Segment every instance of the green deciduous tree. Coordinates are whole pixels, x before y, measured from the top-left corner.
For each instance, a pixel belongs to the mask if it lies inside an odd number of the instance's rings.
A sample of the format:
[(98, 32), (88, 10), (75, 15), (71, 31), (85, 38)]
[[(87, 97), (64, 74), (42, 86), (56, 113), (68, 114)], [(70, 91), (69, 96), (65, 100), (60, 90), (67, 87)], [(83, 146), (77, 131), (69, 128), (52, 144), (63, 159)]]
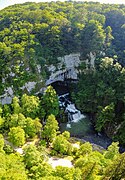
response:
[(40, 180), (63, 180), (63, 178), (56, 176), (47, 176), (40, 178)]
[(4, 124), (4, 120), (0, 115), (0, 130), (3, 128)]
[(114, 159), (119, 155), (119, 151), (118, 142), (113, 142), (108, 148), (107, 150), (104, 154), (104, 156), (105, 158), (113, 160)]
[(50, 114), (52, 115), (49, 115), (46, 121), (46, 123), (41, 134), (44, 139), (46, 139), (47, 142), (52, 142), (56, 136), (57, 132), (58, 128), (59, 129), (57, 120), (56, 120), (54, 115)]
[(111, 104), (103, 108), (103, 110), (100, 106), (100, 109), (97, 115), (96, 129), (97, 131), (101, 131), (104, 126), (105, 128), (106, 123), (112, 123), (115, 117), (115, 114), (114, 105), (112, 102)]
[(2, 134), (0, 134), (0, 152), (4, 151), (3, 150), (4, 144), (4, 138)]
[(24, 149), (24, 162), (26, 166), (27, 169), (29, 169), (33, 167), (33, 166), (37, 166), (40, 162), (41, 164), (43, 160), (42, 152), (41, 154), (34, 145), (28, 145), (30, 146), (26, 146)]
[(104, 180), (108, 179), (113, 180), (120, 180), (125, 178), (125, 153), (124, 153), (122, 154), (121, 154), (113, 161), (112, 162), (106, 169), (105, 174), (103, 178)]
[(57, 153), (70, 155), (72, 151), (73, 148), (72, 147), (71, 143), (68, 142), (67, 137), (63, 136), (66, 134), (61, 134), (57, 136), (56, 137), (53, 142), (52, 146), (53, 148)]
[(18, 146), (22, 146), (25, 142), (25, 132), (24, 131), (21, 127), (17, 126), (19, 127), (14, 127), (10, 128), (10, 133), (9, 131), (8, 136), (11, 143), (12, 141), (13, 145)]
[(82, 49), (84, 53), (84, 56), (90, 53), (90, 52), (98, 54), (97, 53), (102, 50), (104, 43), (105, 39), (105, 35), (104, 30), (102, 26), (99, 22), (94, 20), (90, 20), (83, 29), (82, 36), (81, 34)]
[(31, 137), (31, 138), (35, 136), (37, 133), (38, 135), (41, 130), (42, 126), (43, 125), (39, 122), (41, 121), (37, 118), (35, 119), (34, 120), (28, 117), (27, 119), (26, 117), (26, 124), (24, 128), (24, 130), (26, 134), (26, 136)]
[(0, 165), (0, 178), (3, 179), (11, 179), (20, 180), (24, 179), (22, 180), (26, 180), (28, 179), (27, 174), (25, 170), (25, 167), (23, 162), (22, 161), (22, 157), (18, 156), (20, 155), (15, 154), (11, 153), (13, 154), (8, 155), (1, 153), (0, 154), (0, 160), (1, 158)]
[(55, 177), (58, 176), (56, 177), (60, 177), (64, 179), (65, 180), (82, 180), (81, 171), (79, 168), (71, 168), (58, 166), (57, 168), (56, 166), (56, 169), (54, 173)]
[(86, 155), (91, 153), (92, 151), (92, 146), (89, 142), (85, 142), (87, 143), (82, 144), (77, 152), (77, 156), (79, 157), (82, 156), (86, 156)]
[(58, 114), (59, 110), (59, 105), (58, 98), (56, 92), (53, 88), (52, 86), (48, 86), (46, 90), (45, 91), (44, 95), (43, 95), (41, 103), (43, 104), (41, 106), (45, 109), (46, 115), (47, 116), (51, 114), (55, 115), (56, 116)]
[(12, 101), (12, 104), (11, 105), (13, 109), (13, 113), (15, 114), (19, 114), (21, 112), (21, 108), (19, 102), (19, 98), (15, 96)]
[(40, 163), (37, 165), (32, 166), (32, 168), (30, 170), (31, 176), (32, 174), (32, 179), (36, 179), (34, 180), (40, 179), (44, 179), (45, 176), (45, 180), (46, 178), (47, 180), (49, 175), (50, 177), (53, 171), (53, 167), (52, 169), (51, 165), (47, 164), (49, 163), (43, 162), (41, 163)]
[(39, 113), (39, 109), (40, 101), (38, 97), (34, 96), (29, 96), (25, 94), (21, 97), (21, 102), (22, 112), (26, 117), (30, 117), (34, 119), (35, 118), (37, 117)]

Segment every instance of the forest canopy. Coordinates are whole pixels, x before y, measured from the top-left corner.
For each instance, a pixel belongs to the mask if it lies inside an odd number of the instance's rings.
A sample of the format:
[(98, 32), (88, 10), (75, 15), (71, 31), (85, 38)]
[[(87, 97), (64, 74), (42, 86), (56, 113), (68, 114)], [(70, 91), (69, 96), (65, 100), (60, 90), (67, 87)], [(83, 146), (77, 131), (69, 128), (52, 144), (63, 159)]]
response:
[[(87, 58), (90, 52), (94, 53), (98, 57), (105, 55), (109, 57), (117, 56), (118, 61), (124, 65), (125, 57), (125, 5), (110, 5), (97, 3), (77, 2), (58, 2), (40, 3), (33, 3), (29, 2), (22, 4), (17, 4), (6, 8), (0, 11), (0, 65), (1, 63), (0, 72), (1, 76), (0, 81), (0, 88), (1, 94), (6, 87), (13, 86), (15, 91), (16, 92), (21, 93), (20, 87), (24, 85), (28, 81), (39, 80), (40, 76), (45, 80), (49, 74), (47, 67), (48, 65), (52, 64), (56, 65), (58, 58), (71, 53), (80, 52), (82, 60)], [(40, 64), (41, 68), (41, 75), (38, 75), (38, 71), (37, 64)], [(10, 73), (12, 77), (8, 76)], [(100, 52), (104, 52), (101, 55)]]
[[(38, 109), (42, 109), (41, 102), (44, 98), (44, 107), (47, 107), (47, 103), (45, 95), (43, 95), (42, 100), (35, 96), (27, 96), (25, 93), (20, 99), (14, 96), (13, 101), (10, 105), (6, 105), (2, 106), (0, 110), (1, 113), (0, 122), (0, 179), (29, 180), (33, 179), (38, 180), (71, 180), (96, 179), (100, 180), (109, 178), (113, 180), (114, 178), (117, 180), (125, 177), (125, 153), (121, 154), (119, 152), (119, 148), (117, 142), (112, 143), (107, 150), (101, 149), (93, 146), (88, 142), (79, 142), (70, 138), (70, 133), (66, 131), (60, 134), (58, 123), (54, 115), (50, 114), (46, 117), (38, 111), (37, 115), (35, 114)], [(49, 162), (49, 158), (58, 159), (62, 158), (65, 159), (66, 157), (71, 159), (72, 167), (67, 167), (67, 164), (62, 166), (58, 166), (54, 168)], [(23, 108), (25, 104), (24, 102), (28, 97), (33, 106), (36, 105), (37, 108), (32, 109), (31, 103), (26, 103), (25, 112)], [(50, 87), (47, 88), (48, 92), (50, 88), (54, 95), (55, 91)], [(73, 146), (74, 144), (78, 146)]]
[[(35, 91), (27, 92), (24, 86), (27, 82), (41, 82), (36, 89), (45, 87), (45, 83), (50, 74), (48, 67), (54, 65), (57, 70), (58, 58), (73, 53), (80, 53), (81, 64), (78, 68), (78, 83), (71, 93), (72, 99), (80, 110), (89, 114), (97, 132), (104, 132), (115, 141), (119, 141), (121, 145), (125, 145), (125, 67), (125, 5), (104, 4), (89, 2), (58, 2), (52, 2), (34, 3), (30, 2), (10, 6), (0, 11), (0, 95), (7, 94), (7, 89), (11, 87), (15, 96), (13, 98), (11, 104), (0, 105), (0, 179), (28, 180), (99, 180), (104, 179), (119, 180), (125, 178), (125, 153), (119, 154), (118, 142), (114, 142), (109, 146), (107, 150), (101, 150), (97, 151), (89, 142), (77, 142), (77, 148), (73, 146), (73, 142), (69, 132), (60, 133), (57, 119), (60, 112), (59, 107), (58, 97), (52, 86), (48, 86), (44, 93), (34, 97)], [(58, 166), (54, 169), (48, 162), (48, 158), (55, 156), (59, 158), (70, 157), (72, 165), (72, 168)], [(93, 67), (85, 64), (85, 60), (91, 61), (90, 54), (95, 56), (95, 63)], [(17, 148), (21, 148), (22, 153), (17, 153)], [(26, 143), (30, 141), (30, 146)], [(36, 144), (33, 142), (37, 140)]]

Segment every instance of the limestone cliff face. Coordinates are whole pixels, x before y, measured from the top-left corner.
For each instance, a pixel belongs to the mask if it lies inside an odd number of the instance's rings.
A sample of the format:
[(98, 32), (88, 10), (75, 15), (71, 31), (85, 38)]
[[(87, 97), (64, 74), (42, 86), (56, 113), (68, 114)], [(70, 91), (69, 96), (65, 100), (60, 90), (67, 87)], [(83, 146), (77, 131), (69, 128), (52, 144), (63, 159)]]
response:
[(49, 68), (48, 66), (51, 75), (50, 76), (48, 80), (46, 81), (46, 85), (48, 85), (56, 81), (64, 81), (65, 77), (69, 78), (70, 79), (77, 79), (77, 75), (78, 73), (77, 68), (80, 64), (81, 63), (80, 58), (80, 53), (76, 53), (74, 54), (70, 54), (63, 57), (60, 57), (58, 58), (59, 62), (56, 67), (52, 65)]
[[(38, 77), (34, 80), (30, 80), (24, 83), (24, 85), (19, 87), (20, 91), (25, 92), (30, 94), (31, 93), (35, 94), (42, 93), (45, 88), (45, 86), (47, 86), (56, 81), (64, 81), (66, 75), (68, 79), (77, 79), (77, 77), (78, 73), (77, 68), (80, 64), (81, 63), (80, 58), (80, 53), (71, 53), (73, 54), (66, 55), (63, 57), (59, 57), (58, 59), (59, 63), (55, 66), (52, 64), (48, 67), (47, 68), (47, 72), (48, 70), (50, 75), (48, 79), (44, 79), (41, 74), (41, 67), (38, 63), (36, 66), (36, 77)], [(4, 90), (3, 94), (0, 95), (0, 103), (5, 104), (10, 104), (15, 93), (15, 89), (12, 84), (11, 86), (4, 88)], [(94, 64), (95, 58), (93, 54), (91, 52), (90, 56), (90, 60), (88, 61), (87, 59), (85, 62), (87, 67), (89, 63), (90, 65), (90, 67), (94, 68)], [(5, 76), (11, 78), (9, 79), (16, 78), (16, 74), (14, 72), (10, 71), (10, 73)], [(30, 68), (28, 67), (24, 70), (28, 73), (30, 73)], [(2, 78), (2, 83), (5, 84), (6, 84), (6, 78)], [(17, 76), (17, 86), (19, 82)]]

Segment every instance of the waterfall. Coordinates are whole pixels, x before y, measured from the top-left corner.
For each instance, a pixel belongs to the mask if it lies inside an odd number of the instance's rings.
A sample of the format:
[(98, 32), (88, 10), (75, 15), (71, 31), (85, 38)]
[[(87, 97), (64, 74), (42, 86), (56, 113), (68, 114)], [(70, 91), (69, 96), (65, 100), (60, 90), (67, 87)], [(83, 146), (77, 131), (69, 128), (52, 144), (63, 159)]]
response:
[(65, 109), (65, 111), (68, 115), (68, 119), (67, 128), (71, 128), (71, 122), (77, 123), (78, 121), (84, 118), (85, 118), (85, 114), (84, 116), (75, 106), (76, 105), (72, 103), (69, 99), (69, 93), (59, 96), (59, 103), (60, 107)]
[(67, 113), (70, 114), (69, 118), (70, 116), (70, 120), (69, 121), (73, 122), (77, 122), (82, 119), (85, 118), (85, 115), (81, 114), (81, 112), (77, 109), (73, 103), (71, 103), (67, 105), (66, 110)]
[(61, 132), (64, 132), (65, 130), (70, 132), (71, 136), (74, 136), (80, 138), (85, 141), (89, 141), (91, 143), (96, 144), (105, 148), (107, 148), (111, 143), (112, 142), (104, 133), (98, 134), (97, 133), (94, 129), (93, 123), (91, 122), (90, 118), (88, 118), (87, 114), (86, 116), (79, 111), (76, 107), (74, 103), (72, 102), (70, 97), (68, 93), (66, 94), (62, 94), (64, 95), (59, 96), (59, 100), (60, 108), (64, 108), (63, 109), (67, 115), (68, 118), (67, 119), (68, 122), (62, 123), (60, 125)]

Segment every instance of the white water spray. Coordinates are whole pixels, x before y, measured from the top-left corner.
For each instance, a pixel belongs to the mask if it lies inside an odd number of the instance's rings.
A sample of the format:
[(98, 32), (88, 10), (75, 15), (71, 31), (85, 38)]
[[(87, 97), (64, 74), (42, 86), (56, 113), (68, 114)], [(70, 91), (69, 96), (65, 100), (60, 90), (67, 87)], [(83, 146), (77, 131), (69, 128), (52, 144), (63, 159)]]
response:
[(81, 113), (75, 106), (75, 104), (74, 104), (70, 101), (68, 99), (69, 93), (59, 96), (59, 101), (60, 107), (66, 108), (65, 109), (65, 111), (68, 115), (68, 119), (67, 128), (71, 128), (71, 122), (77, 123), (77, 122), (86, 117), (86, 116)]

